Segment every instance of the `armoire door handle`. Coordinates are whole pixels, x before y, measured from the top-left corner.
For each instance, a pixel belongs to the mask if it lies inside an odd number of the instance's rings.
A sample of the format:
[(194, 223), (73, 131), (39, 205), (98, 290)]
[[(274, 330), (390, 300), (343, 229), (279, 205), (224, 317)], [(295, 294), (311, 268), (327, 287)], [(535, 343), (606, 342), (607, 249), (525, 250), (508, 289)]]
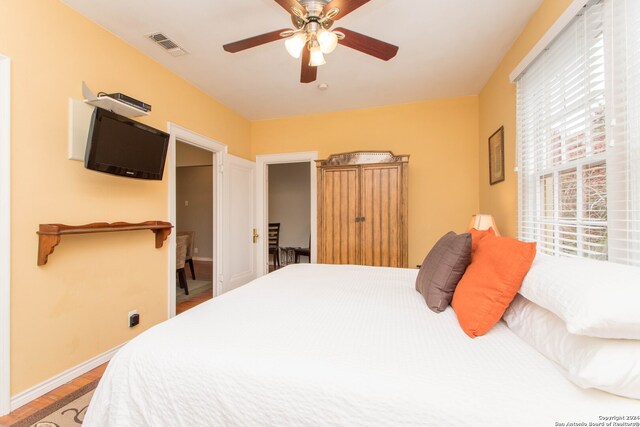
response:
[(355, 220), (355, 222), (365, 222), (365, 217), (356, 217)]

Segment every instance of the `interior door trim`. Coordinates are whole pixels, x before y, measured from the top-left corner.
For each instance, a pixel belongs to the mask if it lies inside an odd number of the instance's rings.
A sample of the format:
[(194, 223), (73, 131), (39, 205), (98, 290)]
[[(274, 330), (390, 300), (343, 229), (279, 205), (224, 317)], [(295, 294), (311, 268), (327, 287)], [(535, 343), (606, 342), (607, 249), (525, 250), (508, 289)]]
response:
[[(256, 222), (259, 236), (264, 236), (268, 226), (268, 191), (267, 187), (268, 181), (267, 169), (269, 164), (278, 164), (310, 162), (310, 205), (311, 256), (310, 263), (316, 263), (317, 261), (317, 187), (317, 170), (315, 162), (318, 158), (318, 151), (312, 151), (310, 152), (301, 152), (261, 155), (256, 155)], [(268, 273), (268, 244), (267, 239), (260, 239), (261, 245), (257, 252), (258, 277)]]
[(11, 410), (10, 393), (10, 298), (11, 276), (11, 175), (10, 112), (10, 76), (11, 62), (9, 58), (0, 54), (0, 234), (2, 238), (0, 242), (0, 416), (8, 414)]
[[(219, 295), (221, 291), (223, 272), (222, 256), (223, 248), (222, 234), (223, 230), (223, 173), (222, 175), (224, 157), (228, 150), (227, 145), (178, 125), (169, 121), (168, 130), (170, 137), (168, 153), (168, 199), (169, 221), (172, 225), (176, 226), (176, 145), (178, 141), (212, 152), (214, 157), (214, 205), (213, 210), (214, 214), (213, 243), (214, 252), (213, 257), (213, 275), (216, 291), (215, 295)], [(175, 229), (169, 237), (168, 298), (168, 318), (176, 316), (176, 234)]]

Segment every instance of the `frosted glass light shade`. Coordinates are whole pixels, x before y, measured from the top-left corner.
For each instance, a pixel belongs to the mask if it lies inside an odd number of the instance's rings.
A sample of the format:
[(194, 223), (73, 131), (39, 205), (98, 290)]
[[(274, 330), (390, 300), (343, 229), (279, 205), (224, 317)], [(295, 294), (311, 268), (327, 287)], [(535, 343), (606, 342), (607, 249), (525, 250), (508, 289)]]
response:
[(300, 58), (303, 49), (307, 41), (306, 34), (302, 33), (298, 33), (285, 41), (285, 46), (289, 54), (296, 59)]
[(335, 50), (337, 46), (338, 42), (338, 38), (336, 34), (332, 32), (327, 30), (321, 29), (317, 35), (317, 39), (320, 45), (321, 51), (325, 54), (329, 54)]
[(309, 65), (315, 67), (326, 64), (323, 53), (319, 45), (317, 45), (310, 48), (310, 60)]

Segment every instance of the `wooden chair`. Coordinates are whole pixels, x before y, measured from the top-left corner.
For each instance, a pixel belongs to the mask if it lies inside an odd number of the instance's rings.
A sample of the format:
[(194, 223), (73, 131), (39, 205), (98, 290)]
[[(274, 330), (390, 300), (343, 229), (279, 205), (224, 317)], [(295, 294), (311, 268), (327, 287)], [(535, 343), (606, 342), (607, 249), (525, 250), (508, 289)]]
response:
[(280, 261), (279, 252), (280, 254), (279, 245), (279, 239), (280, 223), (269, 223), (268, 228), (268, 239), (269, 255), (273, 255), (273, 263), (274, 269), (280, 268)]
[(300, 259), (300, 256), (304, 256), (308, 257), (310, 262), (310, 255), (311, 237), (309, 237), (309, 247), (305, 248), (294, 248), (294, 251), (295, 263), (299, 263)]
[(185, 235), (181, 235), (176, 238), (177, 243), (176, 248), (176, 273), (180, 288), (184, 289), (186, 295), (189, 295), (188, 283), (187, 282), (185, 270), (185, 264), (189, 237)]
[(196, 279), (194, 267), (193, 258), (195, 238), (195, 231), (183, 231), (177, 233), (177, 236), (188, 236), (189, 240), (188, 240), (186, 257), (185, 261), (189, 264), (191, 275), (194, 281)]

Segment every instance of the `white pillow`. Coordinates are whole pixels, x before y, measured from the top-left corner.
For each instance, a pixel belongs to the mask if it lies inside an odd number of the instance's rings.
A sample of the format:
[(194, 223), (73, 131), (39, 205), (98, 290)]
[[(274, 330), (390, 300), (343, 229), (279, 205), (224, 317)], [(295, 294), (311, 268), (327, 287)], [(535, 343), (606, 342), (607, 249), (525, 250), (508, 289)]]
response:
[(551, 311), (565, 321), (568, 331), (574, 334), (606, 338), (640, 339), (640, 268), (584, 258), (561, 258), (538, 254), (519, 291), (524, 296), (531, 301)]
[(561, 319), (550, 312), (519, 295), (517, 295), (503, 317), (511, 330), (522, 339), (552, 361), (558, 364), (562, 372), (570, 381), (583, 388), (595, 388), (617, 395), (640, 399), (640, 341), (607, 339), (575, 335), (569, 333)]

